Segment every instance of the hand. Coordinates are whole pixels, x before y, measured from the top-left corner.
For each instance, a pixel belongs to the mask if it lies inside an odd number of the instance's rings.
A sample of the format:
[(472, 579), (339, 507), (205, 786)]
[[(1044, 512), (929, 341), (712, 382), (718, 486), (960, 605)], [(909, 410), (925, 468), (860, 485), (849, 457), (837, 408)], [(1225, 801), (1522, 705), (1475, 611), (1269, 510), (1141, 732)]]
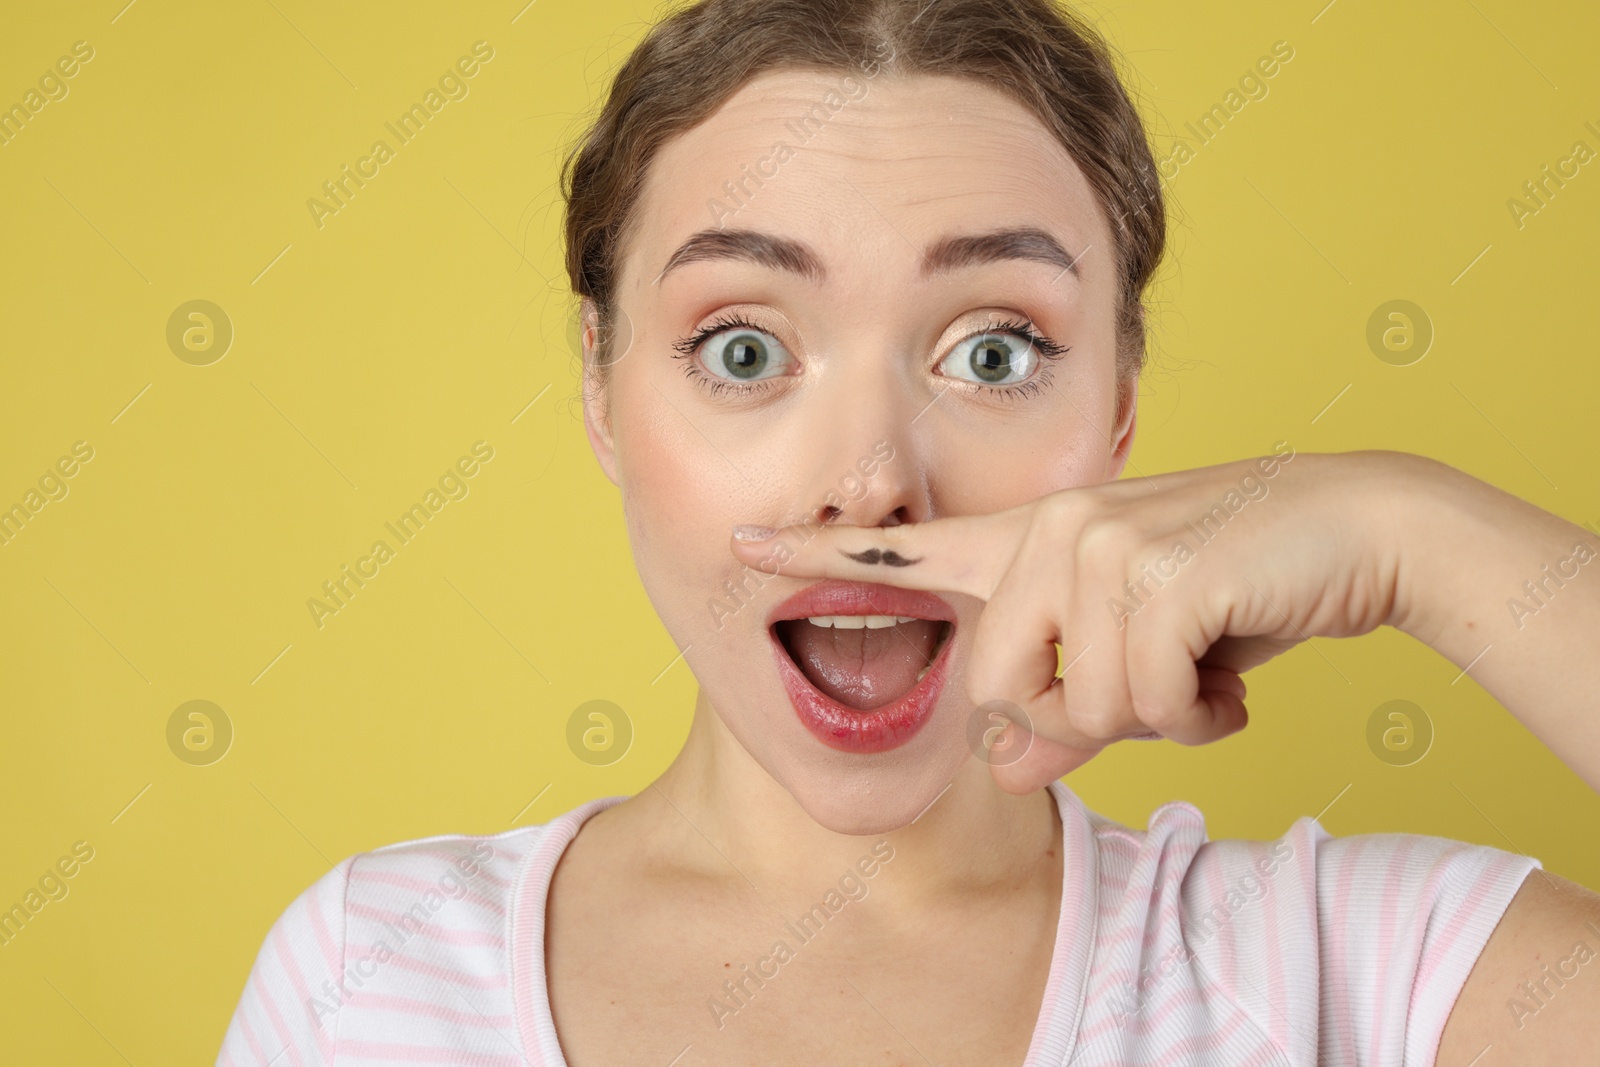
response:
[[(759, 542), (732, 541), (734, 555), (752, 567), (793, 577), (840, 578), (967, 594), (984, 600), (965, 673), (967, 696), (977, 705), (1000, 699), (1023, 708), (1033, 725), (1025, 756), (1006, 765), (990, 762), (1000, 787), (1016, 793), (1030, 792), (1067, 773), (1116, 740), (1154, 734), (1192, 745), (1209, 743), (1242, 729), (1248, 721), (1242, 673), (1313, 636), (1354, 637), (1388, 622), (1396, 602), (1398, 505), (1417, 458), (1391, 452), (1300, 456), (1284, 444), (1273, 456), (1145, 478), (1060, 490), (1000, 513), (946, 518), (892, 527), (788, 527)], [(873, 548), (910, 562), (887, 566)]]

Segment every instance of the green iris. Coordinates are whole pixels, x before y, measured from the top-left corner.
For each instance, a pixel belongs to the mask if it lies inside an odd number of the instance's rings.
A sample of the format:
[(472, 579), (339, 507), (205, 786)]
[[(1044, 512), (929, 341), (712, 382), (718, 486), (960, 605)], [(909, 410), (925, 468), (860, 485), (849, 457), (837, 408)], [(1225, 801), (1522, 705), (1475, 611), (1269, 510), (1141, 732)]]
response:
[(1003, 338), (998, 336), (983, 338), (973, 347), (970, 359), (970, 366), (979, 378), (988, 382), (997, 382), (1005, 380), (1013, 369), (1014, 348)]
[(757, 377), (766, 367), (769, 361), (767, 347), (755, 333), (743, 333), (730, 338), (724, 345), (722, 351), (722, 361), (725, 368), (736, 378), (749, 379)]

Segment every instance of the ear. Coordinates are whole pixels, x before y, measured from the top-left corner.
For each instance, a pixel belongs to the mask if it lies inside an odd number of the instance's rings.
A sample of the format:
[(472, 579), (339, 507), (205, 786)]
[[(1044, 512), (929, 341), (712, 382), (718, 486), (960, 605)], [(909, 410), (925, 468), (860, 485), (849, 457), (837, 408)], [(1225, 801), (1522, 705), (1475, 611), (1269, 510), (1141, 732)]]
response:
[(1112, 451), (1108, 459), (1106, 481), (1113, 481), (1120, 477), (1130, 456), (1136, 430), (1140, 373), (1134, 372), (1121, 376), (1118, 389), (1119, 397), (1119, 416), (1112, 434)]
[(578, 324), (582, 350), (582, 390), (585, 430), (592, 449), (603, 472), (614, 485), (619, 484), (616, 471), (615, 445), (610, 420), (610, 385), (596, 373), (596, 346), (599, 336), (599, 316), (597, 307), (591, 298), (583, 297), (580, 303)]

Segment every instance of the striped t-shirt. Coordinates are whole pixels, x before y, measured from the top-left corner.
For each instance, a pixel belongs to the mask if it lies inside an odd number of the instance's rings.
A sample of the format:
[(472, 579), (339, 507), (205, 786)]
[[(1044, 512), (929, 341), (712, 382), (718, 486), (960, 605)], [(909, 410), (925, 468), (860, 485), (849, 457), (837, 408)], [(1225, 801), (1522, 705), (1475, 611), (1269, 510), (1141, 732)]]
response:
[[(1484, 846), (1410, 833), (1332, 837), (1311, 817), (1301, 817), (1276, 841), (1207, 840), (1202, 813), (1186, 802), (1158, 807), (1144, 832), (1130, 830), (1089, 810), (1059, 781), (1050, 787), (1062, 819), (1064, 847), (1061, 907), (1048, 981), (1024, 1067), (1115, 1067), (1204, 1064), (1232, 1067), (1315, 1067), (1319, 1064), (1430, 1067), (1453, 1002), (1504, 910), (1538, 860)], [(346, 858), (293, 901), (268, 932), (216, 1062), (234, 1067), (382, 1064), (567, 1067), (553, 1024), (544, 964), (546, 900), (556, 862), (585, 820), (625, 797), (593, 799), (547, 824), (489, 836), (448, 835), (392, 845)]]

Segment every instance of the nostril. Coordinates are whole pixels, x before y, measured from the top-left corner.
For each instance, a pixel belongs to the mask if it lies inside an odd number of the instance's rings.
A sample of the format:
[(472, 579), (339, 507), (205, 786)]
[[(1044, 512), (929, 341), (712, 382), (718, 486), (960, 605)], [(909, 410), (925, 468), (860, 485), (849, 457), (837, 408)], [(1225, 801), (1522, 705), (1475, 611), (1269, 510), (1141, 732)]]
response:
[[(876, 525), (883, 527), (890, 527), (908, 523), (912, 521), (909, 509), (901, 505), (885, 516)], [(821, 523), (826, 524), (836, 521), (843, 515), (843, 511), (840, 507), (830, 504), (819, 508), (815, 513)]]

